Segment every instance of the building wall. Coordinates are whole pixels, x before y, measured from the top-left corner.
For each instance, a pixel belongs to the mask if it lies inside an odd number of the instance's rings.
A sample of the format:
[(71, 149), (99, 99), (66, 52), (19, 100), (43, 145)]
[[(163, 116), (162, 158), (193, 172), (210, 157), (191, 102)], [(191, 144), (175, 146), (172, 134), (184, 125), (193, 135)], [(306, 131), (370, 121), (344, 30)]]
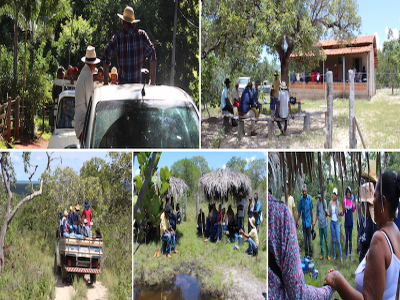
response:
[[(325, 99), (325, 83), (314, 83), (296, 82), (294, 83), (290, 83), (290, 96), (298, 98), (297, 101), (302, 100), (318, 100)], [(349, 98), (349, 84), (345, 82), (345, 90), (343, 91), (343, 82), (333, 82), (333, 98)], [(367, 83), (354, 83), (355, 97), (363, 99), (368, 98)]]

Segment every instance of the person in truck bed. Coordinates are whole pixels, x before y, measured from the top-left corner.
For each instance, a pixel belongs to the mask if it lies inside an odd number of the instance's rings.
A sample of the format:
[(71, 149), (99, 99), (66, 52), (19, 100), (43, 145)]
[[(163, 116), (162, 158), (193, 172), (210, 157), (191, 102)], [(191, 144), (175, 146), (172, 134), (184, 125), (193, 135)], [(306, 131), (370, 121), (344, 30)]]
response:
[(95, 238), (103, 239), (102, 238), (102, 234), (101, 236), (100, 228), (97, 228), (95, 232), (96, 233)]
[(90, 237), (90, 229), (92, 218), (92, 213), (91, 211), (89, 202), (86, 200), (84, 203), (84, 210), (80, 216), (82, 218), (84, 216), (85, 216), (87, 223), (87, 224), (89, 227), (89, 236), (87, 237)]

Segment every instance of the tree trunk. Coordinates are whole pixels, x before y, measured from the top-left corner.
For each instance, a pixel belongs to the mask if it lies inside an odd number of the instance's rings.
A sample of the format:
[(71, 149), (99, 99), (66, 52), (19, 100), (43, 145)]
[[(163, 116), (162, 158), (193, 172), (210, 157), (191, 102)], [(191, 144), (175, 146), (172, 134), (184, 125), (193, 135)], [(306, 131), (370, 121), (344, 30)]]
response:
[(19, 4), (15, 3), (15, 7), (14, 24), (14, 64), (13, 68), (14, 86), (14, 91), (15, 95), (12, 96), (16, 96), (17, 88), (17, 71), (18, 51), (18, 5)]
[(287, 87), (289, 83), (289, 72), (288, 68), (289, 62), (289, 58), (287, 54), (287, 52), (285, 52), (284, 55), (280, 55), (281, 67), (281, 81), (285, 81), (286, 85)]
[(23, 134), (24, 122), (24, 95), (25, 89), (26, 71), (26, 58), (27, 50), (26, 52), (27, 38), (27, 28), (28, 24), (26, 20), (25, 33), (25, 47), (24, 64), (24, 72), (23, 83), (22, 100), (22, 132)]
[(3, 265), (5, 264), (4, 257), (4, 242), (5, 236), (8, 226), (8, 211), (4, 220), (2, 228), (0, 234), (0, 274), (2, 273), (3, 269)]

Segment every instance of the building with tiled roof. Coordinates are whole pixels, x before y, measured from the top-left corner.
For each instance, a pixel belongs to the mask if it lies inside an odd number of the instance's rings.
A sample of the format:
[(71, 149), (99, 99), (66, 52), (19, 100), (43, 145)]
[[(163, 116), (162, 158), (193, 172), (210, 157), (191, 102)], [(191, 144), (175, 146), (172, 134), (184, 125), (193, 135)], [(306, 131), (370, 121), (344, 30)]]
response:
[[(348, 70), (354, 66), (357, 69), (355, 87), (355, 96), (359, 98), (369, 98), (376, 94), (375, 77), (375, 68), (377, 68), (379, 63), (377, 51), (376, 37), (372, 35), (353, 38), (351, 42), (334, 40), (321, 40), (316, 44), (320, 46), (326, 57), (325, 61), (320, 61), (318, 66), (314, 68), (315, 74), (318, 70), (322, 75), (322, 79), (320, 83), (312, 82), (295, 82), (290, 84), (290, 90), (292, 95), (303, 99), (323, 99), (325, 96), (325, 85), (323, 82), (323, 70), (329, 69), (332, 70), (335, 78), (335, 69), (337, 66), (338, 72), (338, 80), (334, 80), (334, 97), (348, 97), (349, 93), (348, 78)], [(301, 59), (301, 55), (291, 55), (291, 59), (296, 60)]]

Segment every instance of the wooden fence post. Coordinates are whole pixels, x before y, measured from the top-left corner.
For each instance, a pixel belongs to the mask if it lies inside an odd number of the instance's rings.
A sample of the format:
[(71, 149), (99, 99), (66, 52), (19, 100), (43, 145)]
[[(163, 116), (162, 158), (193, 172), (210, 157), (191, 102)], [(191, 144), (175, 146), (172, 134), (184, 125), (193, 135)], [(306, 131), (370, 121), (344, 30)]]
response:
[(355, 149), (357, 148), (357, 144), (356, 133), (353, 118), (354, 120), (355, 114), (355, 110), (354, 105), (355, 107), (354, 98), (354, 72), (351, 68), (349, 71), (349, 148), (351, 149)]
[(332, 145), (333, 125), (333, 75), (332, 71), (328, 71), (326, 74), (327, 101), (327, 111), (326, 132), (326, 137), (324, 145), (326, 149), (332, 149)]
[(20, 98), (21, 97), (17, 96), (16, 100), (16, 112), (15, 129), (15, 139), (18, 140), (19, 138), (19, 131), (20, 115)]
[(11, 102), (11, 97), (10, 96), (8, 100), (7, 121), (7, 142), (10, 142), (11, 138)]
[(42, 115), (42, 127), (43, 125), (42, 129), (43, 127), (42, 131), (42, 135), (44, 134), (45, 130), (45, 125), (44, 127), (45, 119), (45, 100), (43, 99)]
[(184, 220), (186, 223), (187, 219), (187, 195), (185, 195), (185, 213)]
[(196, 198), (196, 219), (199, 213), (199, 196), (197, 193)]

